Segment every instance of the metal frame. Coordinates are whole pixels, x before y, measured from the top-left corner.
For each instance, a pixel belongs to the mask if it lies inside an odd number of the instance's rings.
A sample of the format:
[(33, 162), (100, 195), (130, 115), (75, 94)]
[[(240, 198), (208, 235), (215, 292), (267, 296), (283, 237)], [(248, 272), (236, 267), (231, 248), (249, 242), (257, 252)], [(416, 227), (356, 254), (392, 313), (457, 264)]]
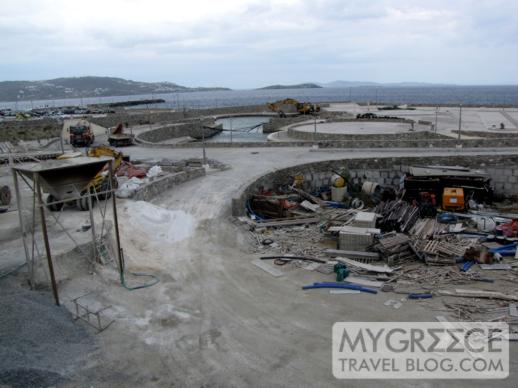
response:
[[(119, 270), (122, 279), (124, 267), (121, 253), (120, 238), (117, 213), (115, 190), (113, 186), (114, 171), (113, 170), (113, 158), (106, 161), (109, 165), (109, 189), (101, 193), (93, 192), (88, 192), (84, 195), (71, 197), (47, 204), (43, 201), (40, 172), (32, 172), (31, 178), (33, 182), (32, 186), (21, 172), (22, 168), (12, 167), (14, 185), (16, 193), (18, 212), (23, 244), (29, 272), (29, 281), (32, 288), (35, 284), (34, 273), (34, 265), (36, 256), (40, 256), (38, 247), (35, 235), (37, 227), (37, 214), (38, 210), (41, 220), (41, 228), (52, 289), (56, 305), (60, 305), (59, 295), (52, 258), (52, 253), (48, 233), (46, 215), (48, 205), (68, 202), (76, 200), (80, 198), (88, 197), (90, 221), (92, 232), (92, 258), (95, 262), (98, 258), (97, 238), (95, 227), (93, 209), (93, 197), (97, 200), (99, 194), (103, 194), (111, 193), (111, 199), (113, 212), (114, 230), (116, 242), (116, 247)], [(23, 204), (18, 177), (20, 175), (22, 179), (32, 191), (33, 204), (32, 207), (32, 221), (31, 226), (25, 225), (22, 213), (23, 209)], [(70, 239), (78, 246), (77, 242), (73, 238), (55, 216), (53, 216), (58, 224), (65, 232)], [(106, 217), (106, 211), (102, 214), (103, 226), (103, 231)], [(31, 237), (32, 243), (29, 251), (29, 237)], [(24, 175), (28, 176), (26, 170)]]
[[(87, 293), (71, 300), (74, 304), (75, 308), (74, 320), (81, 320), (86, 323), (95, 328), (99, 333), (107, 329), (115, 320), (112, 320), (103, 326), (101, 318), (101, 313), (106, 310), (111, 308), (111, 305), (102, 307), (100, 309), (93, 311), (87, 306), (83, 305), (78, 300), (92, 293)], [(93, 315), (94, 318), (93, 323), (90, 319)]]

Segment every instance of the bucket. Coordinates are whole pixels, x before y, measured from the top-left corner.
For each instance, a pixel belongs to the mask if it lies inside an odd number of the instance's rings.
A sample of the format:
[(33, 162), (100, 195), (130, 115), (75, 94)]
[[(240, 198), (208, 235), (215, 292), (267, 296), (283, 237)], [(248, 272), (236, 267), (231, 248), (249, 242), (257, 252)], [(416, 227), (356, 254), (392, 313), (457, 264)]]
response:
[(332, 187), (333, 186), (338, 188), (345, 187), (346, 183), (345, 179), (342, 177), (336, 174), (334, 174), (331, 178)]
[(362, 192), (366, 194), (371, 195), (375, 193), (378, 189), (379, 188), (379, 184), (378, 183), (366, 181), (366, 182), (363, 183), (362, 188)]

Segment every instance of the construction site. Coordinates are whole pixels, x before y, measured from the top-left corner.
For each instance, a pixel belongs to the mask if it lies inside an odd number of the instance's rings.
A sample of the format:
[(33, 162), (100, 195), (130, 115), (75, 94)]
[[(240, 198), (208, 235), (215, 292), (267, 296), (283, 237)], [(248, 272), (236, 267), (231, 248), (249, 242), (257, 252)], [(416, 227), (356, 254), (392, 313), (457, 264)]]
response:
[[(518, 378), (518, 107), (388, 106), (350, 102), (313, 104), (288, 99), (263, 105), (202, 109), (117, 109), (87, 114), (83, 111), (63, 119), (22, 117), (0, 120), (0, 386), (179, 386), (224, 387), (345, 386), (331, 371), (331, 329), (335, 322), (491, 322), (509, 324), (509, 377), (498, 381), (498, 387), (517, 387)], [(355, 380), (348, 383), (360, 387), (488, 387), (485, 379), (443, 380)]]

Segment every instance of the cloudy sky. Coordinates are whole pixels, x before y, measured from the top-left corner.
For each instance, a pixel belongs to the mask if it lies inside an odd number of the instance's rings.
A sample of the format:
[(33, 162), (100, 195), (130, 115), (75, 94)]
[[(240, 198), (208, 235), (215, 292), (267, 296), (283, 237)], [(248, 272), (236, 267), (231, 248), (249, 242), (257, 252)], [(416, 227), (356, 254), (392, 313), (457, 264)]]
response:
[(142, 81), (169, 81), (188, 86), (225, 86), (233, 88), (252, 88), (276, 83), (325, 82), (336, 80), (389, 82), (411, 81), (468, 84), (518, 84), (518, 0), (409, 0), (405, 1), (313, 0), (96, 0), (81, 1), (60, 0), (0, 0), (0, 80), (33, 80), (82, 75), (116, 76)]

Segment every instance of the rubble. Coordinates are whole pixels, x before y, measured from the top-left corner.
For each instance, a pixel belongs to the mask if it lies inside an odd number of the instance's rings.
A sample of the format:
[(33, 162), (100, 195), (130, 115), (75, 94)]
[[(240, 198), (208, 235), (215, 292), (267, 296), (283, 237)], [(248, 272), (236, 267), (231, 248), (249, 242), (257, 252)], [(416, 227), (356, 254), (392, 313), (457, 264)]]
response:
[[(384, 189), (371, 182), (371, 186), (376, 188), (376, 197), (366, 195), (365, 191), (356, 194), (346, 193), (342, 202), (329, 201), (329, 193), (324, 187), (313, 192), (303, 185), (300, 175), (277, 191), (262, 191), (252, 196), (248, 208), (251, 219), (242, 216), (241, 221), (249, 227), (256, 253), (268, 254), (274, 265), (301, 268), (318, 273), (323, 280), (301, 287), (305, 290), (320, 288), (338, 288), (331, 293), (374, 293), (378, 290), (390, 294), (404, 294), (404, 299), (387, 299), (385, 306), (398, 309), (404, 300), (423, 303), (432, 298), (440, 298), (446, 310), (458, 315), (459, 319), (479, 319), (483, 314), (500, 313), (492, 319), (518, 323), (518, 319), (510, 314), (517, 309), (506, 309), (503, 303), (518, 301), (515, 290), (509, 286), (518, 280), (518, 260), (513, 262), (518, 245), (514, 240), (517, 221), (499, 212), (490, 212), (491, 203), (472, 205), (469, 200), (457, 202), (466, 205), (455, 207), (456, 214), (441, 209), (442, 200), (436, 194), (440, 191), (432, 182), (461, 182), (463, 190), (448, 189), (448, 193), (469, 193), (470, 171), (454, 170), (453, 177), (443, 176), (439, 179), (424, 179), (428, 192), (418, 192), (421, 179), (411, 178), (412, 198), (408, 197), (404, 187), (397, 190), (395, 198), (383, 198)], [(484, 198), (480, 189), (488, 186), (488, 180), (479, 176), (483, 173), (477, 172), (474, 176), (478, 198)], [(355, 199), (371, 205), (360, 209), (351, 206)], [(450, 207), (456, 203), (454, 198), (450, 196), (446, 205)], [(425, 176), (428, 170), (413, 169)], [(466, 299), (470, 301), (465, 308), (460, 308)], [(268, 213), (276, 214), (274, 219), (268, 219)], [(347, 174), (342, 174), (344, 188)], [(336, 181), (336, 172), (330, 188)], [(479, 301), (481, 306), (479, 310), (475, 307)], [(451, 171), (444, 166), (441, 171)], [(269, 244), (262, 244), (266, 237)]]

